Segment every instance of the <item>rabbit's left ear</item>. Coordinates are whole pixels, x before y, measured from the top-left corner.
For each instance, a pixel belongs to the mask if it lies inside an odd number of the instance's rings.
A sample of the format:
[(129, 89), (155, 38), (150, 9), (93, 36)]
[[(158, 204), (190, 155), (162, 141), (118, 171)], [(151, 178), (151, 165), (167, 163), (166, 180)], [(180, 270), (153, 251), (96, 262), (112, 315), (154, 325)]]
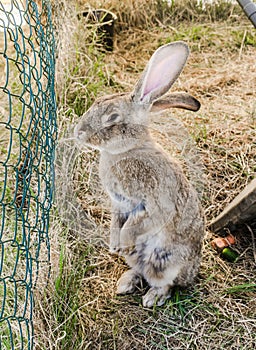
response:
[(183, 42), (175, 42), (163, 46), (157, 49), (150, 59), (140, 79), (135, 87), (133, 94), (133, 98), (136, 102), (141, 103), (150, 104), (168, 91), (180, 74), (185, 64), (189, 54), (188, 46)]
[(189, 94), (185, 93), (179, 93), (174, 93), (165, 95), (164, 97), (157, 100), (151, 105), (150, 111), (153, 112), (158, 112), (163, 111), (170, 108), (180, 108), (193, 111), (198, 111), (200, 108), (200, 102), (195, 98)]

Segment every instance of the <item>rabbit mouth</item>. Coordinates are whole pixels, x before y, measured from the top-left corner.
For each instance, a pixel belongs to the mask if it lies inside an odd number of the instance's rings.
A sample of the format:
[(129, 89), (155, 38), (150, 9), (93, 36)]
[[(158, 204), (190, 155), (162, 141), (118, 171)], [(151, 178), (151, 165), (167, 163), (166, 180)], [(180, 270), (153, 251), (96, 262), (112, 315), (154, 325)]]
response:
[(92, 133), (88, 131), (78, 130), (75, 127), (75, 137), (80, 144), (111, 153), (112, 154), (116, 154), (126, 152), (134, 148), (138, 145), (141, 145), (142, 140), (145, 138), (145, 130), (138, 125), (132, 127), (127, 124), (121, 123), (123, 124), (117, 124), (100, 129)]
[(74, 130), (74, 136), (76, 140), (79, 144), (83, 146), (88, 146), (97, 149), (99, 149), (99, 145), (101, 144), (101, 137), (98, 132), (96, 132), (92, 133), (92, 130), (90, 126), (88, 125), (84, 126), (84, 125), (77, 124)]

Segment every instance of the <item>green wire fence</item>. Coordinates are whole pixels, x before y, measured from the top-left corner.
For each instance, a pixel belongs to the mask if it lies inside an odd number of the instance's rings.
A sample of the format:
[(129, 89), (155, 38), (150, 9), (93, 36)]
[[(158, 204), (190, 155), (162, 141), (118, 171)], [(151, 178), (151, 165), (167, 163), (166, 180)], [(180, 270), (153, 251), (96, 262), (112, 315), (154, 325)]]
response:
[(53, 166), (56, 135), (56, 106), (54, 90), (54, 74), (55, 70), (54, 41), (50, 2), (46, 0), (37, 1), (25, 0), (0, 0), (0, 349), (32, 349), (34, 332), (33, 321), (33, 292), (38, 279), (41, 274), (48, 277), (50, 269), (50, 246), (48, 230), (53, 194), (54, 171)]

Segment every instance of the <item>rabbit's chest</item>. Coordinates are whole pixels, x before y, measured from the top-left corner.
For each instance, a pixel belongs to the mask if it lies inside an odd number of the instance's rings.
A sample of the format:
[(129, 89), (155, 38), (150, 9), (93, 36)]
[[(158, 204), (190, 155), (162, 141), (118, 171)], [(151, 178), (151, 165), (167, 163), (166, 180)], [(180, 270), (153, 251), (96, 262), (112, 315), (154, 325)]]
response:
[[(118, 209), (119, 213), (123, 213), (123, 216), (127, 218), (130, 214), (135, 215), (145, 210), (145, 204), (143, 199), (141, 195), (138, 195), (136, 188), (136, 184), (131, 185), (131, 181), (128, 181), (126, 172), (122, 163), (123, 159), (119, 159), (119, 157), (114, 157), (110, 159), (109, 157), (104, 157), (104, 153), (103, 153), (100, 160), (99, 173), (103, 186), (108, 194), (115, 209)], [(135, 183), (136, 181), (136, 176), (135, 172), (131, 170), (129, 176), (134, 178)]]
[(115, 157), (105, 157), (103, 152), (100, 159), (99, 170), (99, 175), (104, 188), (109, 195), (112, 201), (113, 201), (117, 204), (122, 207), (131, 208), (133, 205), (133, 201), (131, 198), (130, 184), (127, 181), (125, 172), (122, 166), (122, 160)]

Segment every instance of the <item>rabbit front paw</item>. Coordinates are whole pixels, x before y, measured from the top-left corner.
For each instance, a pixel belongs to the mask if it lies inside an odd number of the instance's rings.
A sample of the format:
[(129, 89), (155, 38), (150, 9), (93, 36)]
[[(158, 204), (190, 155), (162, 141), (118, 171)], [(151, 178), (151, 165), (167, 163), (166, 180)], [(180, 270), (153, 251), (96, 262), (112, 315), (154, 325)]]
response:
[(110, 231), (110, 242), (109, 247), (110, 253), (118, 254), (120, 249), (120, 230), (112, 229)]
[(133, 252), (135, 248), (135, 240), (133, 236), (127, 232), (121, 232), (120, 237), (120, 252), (127, 254), (129, 254)]
[(136, 252), (135, 246), (127, 247), (122, 247), (124, 248), (117, 246), (110, 246), (109, 249), (110, 253), (114, 254), (125, 255), (131, 255)]

